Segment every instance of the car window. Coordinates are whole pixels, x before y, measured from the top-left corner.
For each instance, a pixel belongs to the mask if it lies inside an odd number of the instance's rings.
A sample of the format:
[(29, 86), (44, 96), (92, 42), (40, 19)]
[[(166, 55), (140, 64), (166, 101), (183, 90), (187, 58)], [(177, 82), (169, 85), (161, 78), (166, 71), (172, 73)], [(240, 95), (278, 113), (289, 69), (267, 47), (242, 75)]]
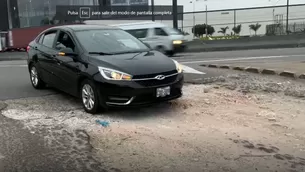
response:
[(136, 38), (130, 34), (129, 34), (123, 30), (117, 29), (109, 30), (104, 29), (102, 30), (89, 30), (79, 31), (75, 32), (76, 36), (78, 40), (82, 45), (86, 51), (91, 52), (100, 52), (112, 54), (128, 52), (139, 52), (148, 51), (149, 49), (146, 45)]
[(164, 30), (163, 28), (157, 28), (153, 29), (155, 30), (155, 35), (160, 36), (168, 36), (168, 35)]
[(55, 41), (56, 32), (50, 32), (52, 33), (48, 33), (43, 36), (42, 44), (47, 47), (51, 48), (53, 47), (54, 39)]
[(165, 29), (166, 31), (169, 35), (183, 35), (183, 34), (180, 30), (173, 28), (168, 27), (164, 27), (164, 31)]
[(66, 32), (60, 31), (58, 38), (56, 42), (55, 48), (58, 50), (60, 50), (64, 48), (71, 48), (74, 52), (75, 50), (75, 45), (73, 41), (72, 40), (72, 39)]
[(134, 30), (125, 30), (132, 35), (137, 38), (146, 38), (148, 31), (148, 29), (138, 29)]
[(39, 42), (37, 43), (42, 44), (43, 36), (44, 35), (40, 35), (40, 36), (36, 38), (36, 42)]

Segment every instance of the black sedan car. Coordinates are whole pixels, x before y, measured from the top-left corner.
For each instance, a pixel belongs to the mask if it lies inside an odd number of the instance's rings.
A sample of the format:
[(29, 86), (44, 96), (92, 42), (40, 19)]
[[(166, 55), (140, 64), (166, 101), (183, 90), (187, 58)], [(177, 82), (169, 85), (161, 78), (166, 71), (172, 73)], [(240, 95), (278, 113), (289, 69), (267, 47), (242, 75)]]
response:
[(148, 46), (128, 33), (118, 28), (105, 26), (91, 25), (68, 25), (49, 28), (38, 35), (36, 39), (31, 42), (27, 48), (28, 56), (28, 66), (31, 82), (34, 88), (40, 89), (47, 85), (56, 88), (74, 96), (81, 98), (83, 106), (86, 112), (94, 114), (101, 109), (106, 109), (111, 106), (134, 106), (147, 105), (163, 101), (167, 101), (181, 97), (184, 77), (182, 68), (178, 62), (169, 58), (160, 52), (151, 50)]

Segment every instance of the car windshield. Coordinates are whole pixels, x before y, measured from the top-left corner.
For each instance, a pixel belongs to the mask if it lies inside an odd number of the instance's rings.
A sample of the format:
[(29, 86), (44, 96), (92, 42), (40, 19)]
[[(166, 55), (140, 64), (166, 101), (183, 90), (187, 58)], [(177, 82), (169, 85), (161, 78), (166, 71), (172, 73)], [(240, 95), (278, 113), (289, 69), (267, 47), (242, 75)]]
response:
[(164, 28), (169, 35), (182, 35), (182, 33), (178, 30), (173, 28), (167, 27)]
[(89, 53), (110, 54), (116, 54), (134, 52), (138, 52), (149, 51), (149, 49), (146, 45), (136, 38), (130, 34), (122, 30), (116, 29), (111, 30), (107, 30), (103, 29), (104, 30), (90, 30), (78, 31), (75, 33), (77, 38), (82, 45)]

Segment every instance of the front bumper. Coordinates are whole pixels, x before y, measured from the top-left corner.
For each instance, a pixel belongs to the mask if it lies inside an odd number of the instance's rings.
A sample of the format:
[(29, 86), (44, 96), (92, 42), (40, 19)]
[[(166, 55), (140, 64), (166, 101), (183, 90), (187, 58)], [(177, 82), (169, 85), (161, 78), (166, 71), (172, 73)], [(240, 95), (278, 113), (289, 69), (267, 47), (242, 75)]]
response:
[(187, 48), (188, 47), (184, 44), (173, 44), (173, 51), (176, 53), (178, 53), (185, 52)]
[[(141, 82), (135, 81), (129, 81), (131, 82), (125, 81), (121, 82), (121, 81), (103, 83), (99, 82), (97, 83), (100, 97), (105, 104), (102, 104), (102, 106), (111, 107), (113, 106), (118, 107), (133, 107), (144, 106), (162, 102), (171, 100), (179, 98), (182, 96), (182, 89), (184, 81), (184, 77), (183, 74), (177, 74), (173, 80), (163, 81), (167, 83), (158, 83), (154, 80), (151, 85), (149, 85), (141, 80)], [(162, 98), (156, 98), (156, 92), (157, 88), (167, 87), (165, 86), (170, 86), (171, 88), (170, 95)]]

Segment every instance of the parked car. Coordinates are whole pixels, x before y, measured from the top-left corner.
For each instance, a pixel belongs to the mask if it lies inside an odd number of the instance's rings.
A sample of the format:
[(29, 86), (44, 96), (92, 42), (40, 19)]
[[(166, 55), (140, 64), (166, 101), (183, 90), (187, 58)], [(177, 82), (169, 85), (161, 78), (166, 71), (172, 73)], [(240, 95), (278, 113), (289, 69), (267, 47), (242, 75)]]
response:
[(40, 89), (47, 85), (51, 86), (77, 97), (81, 98), (83, 106), (86, 112), (94, 114), (98, 112), (101, 108), (105, 110), (111, 106), (138, 106), (176, 99), (182, 96), (182, 89), (184, 80), (182, 67), (178, 62), (157, 51), (152, 50), (142, 42), (123, 30), (115, 27), (91, 25), (67, 25), (49, 28), (38, 35), (36, 39), (31, 42), (27, 48), (28, 56), (28, 68), (30, 75), (31, 82), (34, 88)]

